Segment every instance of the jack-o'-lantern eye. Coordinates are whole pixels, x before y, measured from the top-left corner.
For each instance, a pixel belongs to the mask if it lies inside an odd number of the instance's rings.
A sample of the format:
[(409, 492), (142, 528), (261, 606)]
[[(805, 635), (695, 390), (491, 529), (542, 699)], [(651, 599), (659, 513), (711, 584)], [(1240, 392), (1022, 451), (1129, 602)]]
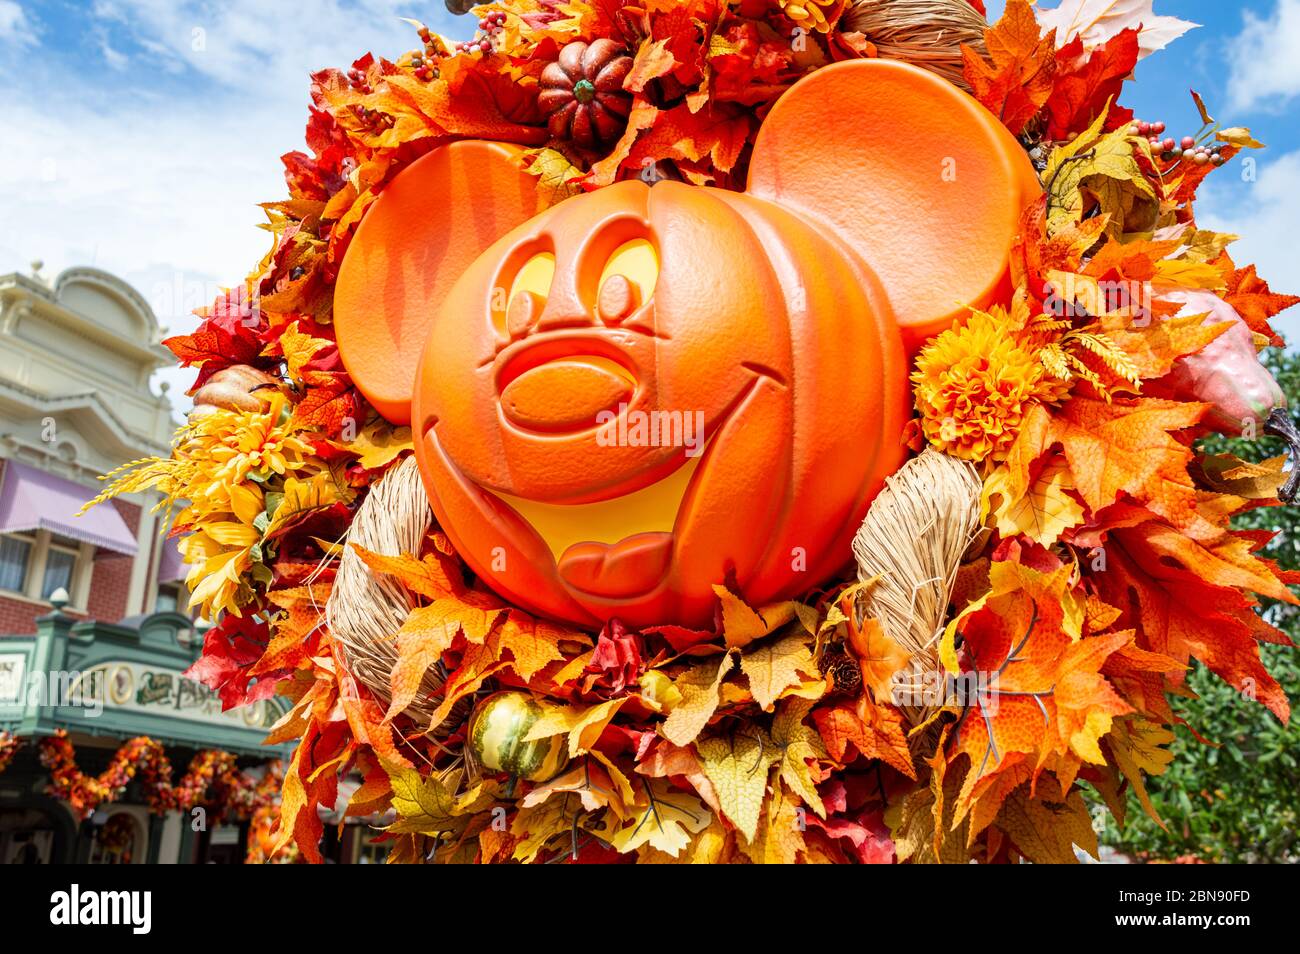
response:
[(502, 337), (515, 338), (527, 333), (539, 318), (549, 296), (556, 269), (556, 256), (548, 250), (534, 254), (526, 260), (514, 275), (502, 307), (493, 307), (493, 316), (498, 332)]
[(650, 298), (656, 285), (660, 267), (658, 255), (653, 245), (646, 239), (636, 239), (620, 245), (608, 259), (599, 280), (596, 310), (601, 321), (612, 324), (625, 320)]

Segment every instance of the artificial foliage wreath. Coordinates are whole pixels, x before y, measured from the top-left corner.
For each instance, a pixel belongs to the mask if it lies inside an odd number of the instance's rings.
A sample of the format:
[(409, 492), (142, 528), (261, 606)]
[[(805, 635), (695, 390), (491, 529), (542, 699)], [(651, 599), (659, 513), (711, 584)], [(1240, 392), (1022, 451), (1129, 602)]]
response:
[[(1181, 139), (1118, 104), (1136, 62), (1188, 28), (1137, 3), (1117, 12), (1080, 0), (1044, 12), (1017, 0), (981, 38), (979, 0), (685, 0), (600, 3), (514, 0), (475, 7), (476, 37), (453, 44), (417, 24), (420, 49), (313, 75), (307, 153), (284, 156), (290, 197), (265, 205), (274, 245), (247, 280), (204, 312), (197, 332), (167, 341), (183, 365), (199, 368), (195, 412), (168, 459), (138, 462), (115, 476), (105, 496), (152, 486), (186, 507), (177, 520), (195, 603), (214, 623), (193, 671), (232, 707), (279, 692), (294, 704), (269, 741), (300, 740), (285, 776), (277, 842), (319, 861), (320, 805), (332, 808), (344, 773), (361, 776), (349, 816), (393, 810), (391, 861), (1068, 862), (1097, 843), (1085, 795), (1122, 819), (1129, 789), (1152, 812), (1145, 781), (1167, 766), (1174, 694), (1194, 659), (1286, 720), (1288, 697), (1259, 661), (1258, 642), (1290, 643), (1258, 614), (1257, 597), (1294, 602), (1289, 576), (1256, 554), (1268, 536), (1229, 528), (1234, 513), (1278, 503), (1284, 461), (1251, 462), (1199, 453), (1196, 440), (1213, 429), (1250, 433), (1287, 424), (1256, 349), (1281, 342), (1268, 322), (1293, 303), (1229, 257), (1231, 237), (1197, 227), (1192, 202), (1203, 178), (1257, 144), (1246, 129), (1219, 127), (1198, 97), (1204, 128)], [(859, 575), (758, 607), (718, 579), (712, 626), (553, 623), (508, 603), (470, 569), (443, 527), (367, 503), (387, 481), (413, 480), (411, 428), (386, 421), (356, 387), (336, 344), (335, 282), (359, 226), (404, 169), (455, 139), (515, 144), (541, 210), (633, 178), (743, 191), (766, 117), (791, 85), (830, 64), (900, 56), (961, 86), (1021, 144), (1040, 180), (1019, 216), (1003, 294), (919, 342), (910, 369), (915, 413), (905, 435), (914, 456), (874, 501), (854, 545)], [(398, 609), (382, 633), (388, 662), (365, 666), (327, 623), (345, 565)], [(406, 552), (357, 545), (359, 523), (385, 520), (421, 528)], [(828, 163), (813, 185), (829, 193), (863, 187)]]

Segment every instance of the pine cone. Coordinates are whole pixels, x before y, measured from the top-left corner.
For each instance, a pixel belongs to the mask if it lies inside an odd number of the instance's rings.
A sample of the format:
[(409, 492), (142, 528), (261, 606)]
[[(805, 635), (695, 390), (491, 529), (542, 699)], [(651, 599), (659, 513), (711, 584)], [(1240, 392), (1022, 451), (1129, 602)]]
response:
[(549, 64), (541, 74), (539, 106), (548, 116), (551, 135), (558, 139), (570, 139), (582, 148), (593, 149), (612, 143), (622, 134), (631, 106), (631, 95), (624, 90), (622, 85), (632, 66), (632, 58), (613, 40), (602, 38), (590, 44), (580, 41), (572, 41), (562, 49), (556, 62)]

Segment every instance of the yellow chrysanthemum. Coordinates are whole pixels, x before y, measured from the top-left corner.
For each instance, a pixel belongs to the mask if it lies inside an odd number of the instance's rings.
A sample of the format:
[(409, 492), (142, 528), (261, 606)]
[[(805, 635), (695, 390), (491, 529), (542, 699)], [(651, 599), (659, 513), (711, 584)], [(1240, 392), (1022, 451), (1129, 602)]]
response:
[(847, 0), (780, 0), (784, 14), (798, 26), (809, 32), (827, 33), (839, 18), (847, 5)]
[(1069, 386), (1047, 374), (1036, 350), (1021, 343), (1014, 320), (1003, 310), (996, 308), (991, 312), (973, 312), (967, 319), (933, 339), (920, 353), (912, 380), (925, 439), (944, 452), (969, 461), (1004, 460), (1019, 431), (1025, 414), (1033, 402), (1049, 403), (1064, 398)]

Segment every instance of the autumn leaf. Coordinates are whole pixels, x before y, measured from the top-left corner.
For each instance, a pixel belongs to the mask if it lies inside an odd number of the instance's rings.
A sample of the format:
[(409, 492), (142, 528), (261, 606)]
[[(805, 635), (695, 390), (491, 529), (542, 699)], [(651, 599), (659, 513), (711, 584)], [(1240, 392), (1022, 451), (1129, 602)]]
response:
[(1165, 727), (1141, 718), (1134, 717), (1116, 721), (1106, 741), (1116, 766), (1128, 781), (1148, 815), (1164, 829), (1164, 824), (1157, 814), (1145, 786), (1145, 776), (1161, 776), (1175, 757), (1168, 747), (1175, 739), (1174, 733)]
[(426, 673), (441, 660), (442, 654), (450, 648), (460, 627), (449, 620), (436, 605), (413, 608), (394, 637), (398, 655), (390, 676), (391, 702), (385, 718), (390, 721), (405, 710), (418, 696)]
[(1033, 792), (1027, 782), (1011, 793), (1003, 803), (995, 823), (1010, 839), (1015, 848), (1028, 860), (1037, 864), (1072, 864), (1079, 863), (1074, 851), (1075, 844), (1097, 859), (1098, 855), (1097, 836), (1081, 792), (1077, 788), (1063, 794), (1059, 781), (1049, 775), (1043, 775), (1036, 781)]
[(322, 349), (335, 346), (334, 342), (328, 339), (319, 338), (299, 331), (300, 322), (295, 321), (280, 333), (278, 340), (290, 379), (296, 382), (301, 382), (303, 369)]
[(825, 818), (826, 814), (809, 762), (829, 758), (820, 734), (815, 728), (806, 724), (805, 720), (813, 705), (812, 701), (791, 698), (784, 702), (773, 720), (770, 740), (780, 754), (779, 776), (798, 797), (820, 817)]
[(667, 74), (677, 65), (673, 55), (667, 48), (671, 38), (652, 41), (647, 38), (638, 49), (633, 61), (632, 67), (624, 81), (623, 87), (630, 92), (641, 92), (649, 82)]
[[(1136, 29), (1127, 29), (1107, 40), (1103, 47), (1086, 54), (1082, 39), (1077, 37), (1057, 52), (1057, 70), (1051, 95), (1045, 104), (1048, 122), (1045, 138), (1051, 141), (1066, 140), (1088, 128), (1105, 109), (1108, 103), (1116, 100), (1126, 79), (1130, 78), (1139, 57), (1138, 33)], [(1132, 122), (1133, 114), (1131, 110), (1116, 106), (1112, 108), (1105, 124), (1112, 130)]]
[(1109, 505), (1124, 493), (1169, 520), (1176, 527), (1196, 539), (1213, 539), (1223, 532), (1199, 513), (1197, 493), (1187, 468), (1193, 458), (1190, 448), (1168, 432), (1195, 426), (1204, 414), (1207, 405), (1150, 398), (1109, 402), (1077, 396), (1064, 405), (1052, 421), (1049, 440), (1060, 442), (1079, 493), (1094, 513)]
[(671, 711), (661, 727), (661, 734), (676, 745), (686, 746), (693, 742), (712, 717), (719, 703), (719, 689), (724, 679), (734, 666), (734, 656), (729, 653), (724, 656), (719, 664), (709, 660), (696, 665), (674, 681), (674, 687), (681, 695), (681, 700)]
[(709, 826), (713, 816), (699, 800), (688, 793), (672, 788), (666, 780), (651, 779), (643, 781), (634, 809), (628, 822), (610, 833), (609, 841), (619, 852), (626, 853), (648, 846), (675, 858), (692, 843), (692, 835), (702, 831)]
[(587, 174), (572, 162), (563, 152), (549, 146), (525, 152), (525, 171), (537, 177), (537, 188), (547, 208), (583, 192), (579, 181)]
[(1035, 117), (1051, 95), (1056, 62), (1051, 39), (1040, 37), (1039, 25), (1029, 3), (1024, 0), (1009, 0), (1002, 20), (984, 33), (991, 62), (986, 60), (972, 47), (963, 44), (962, 49), (965, 76), (977, 99), (1004, 124), (1013, 135), (1019, 135), (1029, 121)]
[[(1088, 582), (1102, 599), (1124, 610), (1119, 624), (1136, 630), (1140, 647), (1166, 656), (1185, 666), (1193, 657), (1252, 699), (1258, 699), (1284, 721), (1291, 711), (1287, 696), (1259, 659), (1258, 641), (1290, 643), (1289, 639), (1254, 613), (1254, 601), (1235, 587), (1218, 585), (1200, 574), (1216, 567), (1230, 579), (1256, 576), (1256, 567), (1268, 571), (1263, 564), (1234, 565), (1243, 555), (1236, 543), (1199, 553), (1189, 544), (1179, 543), (1157, 522), (1143, 521), (1134, 526), (1118, 527), (1107, 532), (1102, 543), (1105, 558), (1104, 571), (1088, 573)], [(1282, 595), (1282, 585), (1275, 580), (1267, 588)], [(1179, 674), (1172, 679), (1175, 685), (1182, 682)], [(1288, 603), (1295, 598), (1286, 593)]]
[(1052, 455), (1041, 460), (1029, 469), (1033, 476), (1021, 487), (1016, 487), (1020, 482), (1013, 475), (1008, 464), (999, 465), (985, 481), (982, 498), (982, 506), (986, 514), (992, 517), (993, 525), (1003, 538), (1024, 535), (1043, 546), (1053, 545), (1064, 531), (1079, 525), (1084, 519), (1084, 509), (1071, 494), (1074, 489), (1072, 476), (1064, 458), (1059, 455)]
[(898, 860), (921, 864), (968, 864), (971, 856), (968, 846), (970, 818), (955, 820), (955, 804), (969, 764), (963, 759), (949, 766), (943, 748), (946, 729), (934, 757), (926, 761), (932, 766), (928, 784), (920, 785), (904, 798), (891, 803), (884, 816), (891, 831)]
[(1103, 111), (1089, 128), (1076, 138), (1052, 151), (1042, 174), (1048, 196), (1047, 221), (1049, 235), (1079, 223), (1092, 205), (1098, 205), (1107, 212), (1106, 234), (1116, 237), (1153, 228), (1159, 207), (1159, 199), (1137, 162), (1135, 142), (1126, 127), (1102, 135), (1109, 111)]
[(755, 836), (749, 840), (744, 849), (747, 856), (756, 864), (796, 864), (805, 850), (804, 834), (805, 823), (802, 816), (800, 802), (778, 781), (762, 807)]
[(723, 586), (714, 584), (713, 590), (719, 598), (722, 616), (722, 631), (727, 648), (740, 648), (771, 633), (795, 617), (795, 605), (792, 600), (754, 609), (741, 598)]
[(435, 552), (418, 559), (408, 554), (393, 556), (376, 553), (353, 542), (351, 546), (370, 570), (376, 573), (392, 576), (409, 590), (431, 600), (444, 599), (463, 591), (463, 584), (458, 578), (459, 572), (445, 555)]
[(619, 697), (593, 706), (572, 705), (568, 706), (548, 706), (530, 729), (525, 741), (543, 740), (558, 735), (567, 735), (569, 757), (574, 758), (592, 749), (605, 729), (629, 697)]
[(1105, 46), (1111, 39), (1125, 31), (1140, 30), (1141, 57), (1147, 57), (1200, 25), (1169, 16), (1156, 15), (1153, 10), (1153, 0), (1062, 0), (1059, 6), (1052, 9), (1037, 8), (1037, 16), (1045, 33), (1053, 35), (1057, 46), (1061, 47), (1078, 38), (1087, 50)]
[[(1070, 590), (1070, 565), (1045, 574), (1011, 561), (994, 561), (990, 572), (991, 592), (950, 622), (941, 641), (940, 658), (950, 673), (979, 675), (976, 683), (963, 685), (959, 692), (967, 707), (954, 735), (952, 756), (965, 753), (973, 765), (959, 798), (958, 817), (964, 815), (975, 794), (976, 784), (1020, 761), (1010, 756), (1023, 755), (1043, 762), (1050, 756), (1068, 756), (1088, 761), (1103, 761), (1096, 741), (1110, 729), (1113, 717), (1132, 711), (1099, 672), (1108, 657), (1133, 640), (1131, 632), (1081, 639), (1083, 604)], [(959, 632), (962, 637), (961, 659), (956, 655), (954, 639)]]
[(270, 540), (278, 537), (296, 522), (309, 515), (326, 509), (336, 504), (349, 504), (356, 495), (334, 472), (326, 470), (313, 475), (309, 479), (287, 476), (282, 494), (267, 494), (269, 520), (263, 532), (264, 539)]
[(1266, 336), (1273, 344), (1281, 344), (1282, 340), (1269, 323), (1276, 315), (1300, 302), (1300, 296), (1287, 295), (1272, 292), (1267, 282), (1257, 275), (1256, 266), (1250, 265), (1245, 268), (1234, 270), (1228, 281), (1224, 298), (1248, 324), (1252, 332)]
[(585, 812), (580, 795), (570, 792), (563, 792), (532, 805), (520, 807), (511, 820), (510, 833), (517, 840), (511, 858), (522, 863), (533, 863), (550, 842), (560, 836), (564, 836), (566, 840), (573, 836), (575, 826)]
[(375, 418), (361, 430), (352, 442), (331, 442), (335, 446), (357, 456), (356, 464), (366, 470), (378, 470), (385, 467), (404, 453), (414, 449), (410, 426), (395, 427), (381, 418)]
[(459, 831), (468, 825), (472, 814), (486, 809), (494, 800), (478, 785), (458, 795), (435, 776), (424, 776), (417, 769), (396, 767), (388, 773), (392, 789), (392, 806), (400, 818), (386, 830), (401, 833), (433, 834)]
[(589, 758), (582, 761), (554, 779), (530, 790), (520, 803), (522, 807), (529, 808), (538, 805), (557, 794), (569, 794), (576, 795), (585, 811), (592, 813), (608, 808), (621, 818), (626, 817), (627, 808), (619, 790), (607, 768)]
[(751, 693), (764, 712), (770, 712), (785, 690), (800, 683), (804, 676), (816, 676), (816, 669), (805, 633), (794, 633), (778, 640), (751, 647), (740, 655), (741, 669), (748, 678)]
[(754, 840), (767, 788), (770, 768), (781, 756), (761, 728), (753, 725), (725, 735), (714, 735), (697, 741), (696, 748), (703, 771), (717, 793), (722, 811), (749, 842)]
[(562, 644), (590, 645), (589, 637), (573, 629), (511, 609), (507, 613), (499, 634), (499, 646), (504, 651), (508, 651), (512, 658), (512, 667), (520, 678), (527, 681), (552, 662), (564, 658)]
[(876, 699), (883, 701), (892, 698), (892, 687), (894, 676), (911, 662), (911, 653), (885, 632), (878, 619), (871, 617), (865, 618), (859, 626), (851, 617), (846, 621), (849, 643), (859, 662), (864, 685), (870, 688)]
[(850, 744), (866, 759), (880, 759), (911, 778), (916, 778), (916, 771), (907, 742), (901, 714), (892, 707), (876, 704), (863, 694), (854, 704), (844, 703), (813, 710), (812, 717), (829, 754), (836, 762), (847, 762)]

